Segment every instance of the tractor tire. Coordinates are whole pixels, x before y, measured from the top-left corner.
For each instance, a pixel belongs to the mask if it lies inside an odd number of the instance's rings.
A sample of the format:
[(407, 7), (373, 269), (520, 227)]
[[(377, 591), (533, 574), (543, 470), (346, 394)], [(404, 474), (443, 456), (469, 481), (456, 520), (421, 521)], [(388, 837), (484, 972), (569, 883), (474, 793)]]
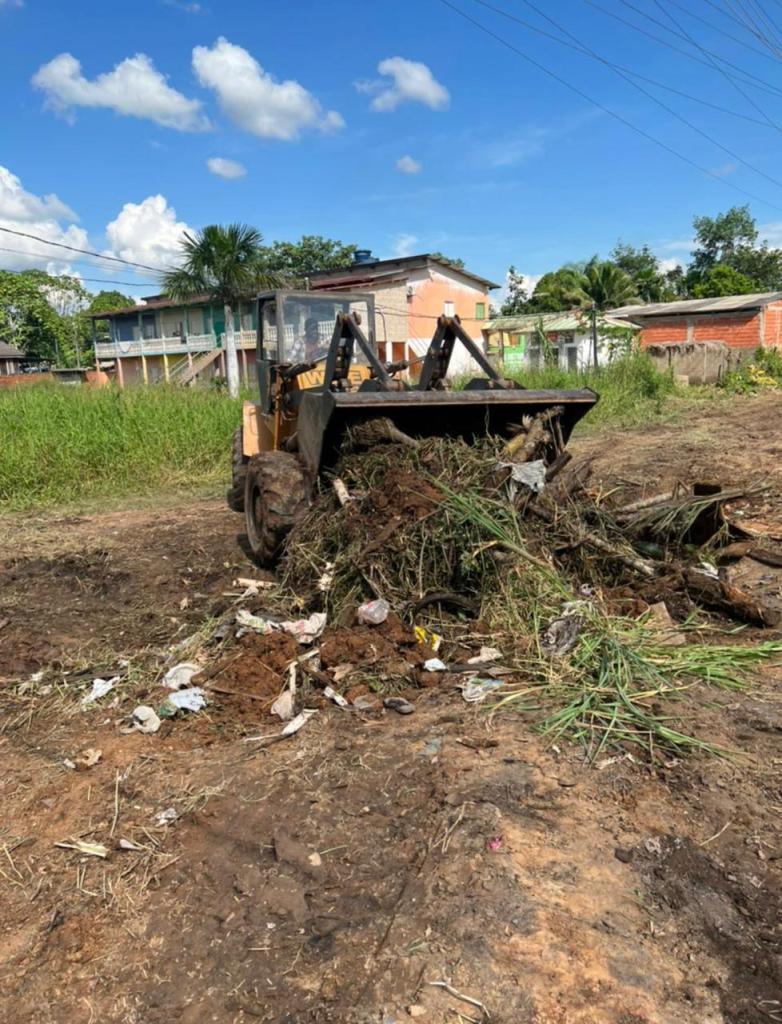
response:
[(234, 432), (232, 442), (231, 465), (231, 485), (226, 494), (228, 507), (233, 511), (239, 513), (244, 512), (246, 477), (249, 460), (244, 454), (243, 447), (243, 428), (239, 427)]
[(303, 467), (294, 455), (279, 451), (260, 453), (250, 459), (246, 469), (244, 507), (248, 542), (256, 561), (263, 567), (273, 567), (280, 558), (288, 532), (308, 509), (310, 488)]

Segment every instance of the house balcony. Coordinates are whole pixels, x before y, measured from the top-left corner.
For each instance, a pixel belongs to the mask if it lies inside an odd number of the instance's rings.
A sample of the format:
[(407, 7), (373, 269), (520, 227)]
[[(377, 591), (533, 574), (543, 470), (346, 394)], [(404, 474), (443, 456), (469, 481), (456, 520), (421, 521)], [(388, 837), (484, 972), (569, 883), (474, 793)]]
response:
[[(95, 357), (100, 360), (113, 360), (119, 358), (158, 356), (179, 356), (207, 352), (221, 346), (213, 332), (208, 334), (150, 338), (129, 341), (97, 342), (95, 346)], [(243, 330), (235, 332), (237, 348), (246, 349), (254, 349), (256, 344), (256, 330)]]

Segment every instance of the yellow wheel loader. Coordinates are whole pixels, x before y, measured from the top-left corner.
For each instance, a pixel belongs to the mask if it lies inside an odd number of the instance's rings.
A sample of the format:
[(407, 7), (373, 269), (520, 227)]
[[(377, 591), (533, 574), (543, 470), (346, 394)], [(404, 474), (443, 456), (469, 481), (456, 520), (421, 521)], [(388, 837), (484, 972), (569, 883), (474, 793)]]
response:
[[(232, 485), (227, 495), (230, 508), (245, 514), (247, 538), (258, 563), (271, 567), (279, 557), (288, 532), (308, 506), (319, 475), (336, 464), (346, 429), (377, 419), (384, 420), (389, 430), (414, 438), (449, 436), (471, 440), (488, 434), (508, 438), (520, 433), (533, 417), (546, 412), (551, 460), (561, 455), (574, 426), (599, 399), (594, 390), (529, 390), (501, 377), (481, 348), (465, 331), (457, 317), (439, 317), (416, 383), (400, 379), (409, 362), (388, 363), (377, 358), (374, 299), (371, 295), (328, 292), (273, 291), (258, 296), (256, 361), (261, 401), (244, 403), (243, 423), (233, 438)], [(451, 390), (446, 380), (453, 348), (459, 341), (484, 373), (458, 390)]]

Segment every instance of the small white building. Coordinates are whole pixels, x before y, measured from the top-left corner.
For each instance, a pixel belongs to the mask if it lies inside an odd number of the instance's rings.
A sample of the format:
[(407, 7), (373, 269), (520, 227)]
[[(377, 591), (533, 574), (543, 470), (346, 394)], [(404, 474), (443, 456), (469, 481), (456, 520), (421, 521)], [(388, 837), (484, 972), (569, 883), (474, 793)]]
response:
[[(531, 369), (553, 364), (564, 370), (584, 370), (594, 365), (591, 313), (580, 309), (566, 312), (524, 314), (492, 318), (483, 325), (482, 331), (487, 351), (493, 358), (501, 362), (509, 373), (523, 369)], [(613, 316), (597, 314), (598, 365), (605, 365), (619, 353), (627, 350), (638, 328), (629, 321)]]

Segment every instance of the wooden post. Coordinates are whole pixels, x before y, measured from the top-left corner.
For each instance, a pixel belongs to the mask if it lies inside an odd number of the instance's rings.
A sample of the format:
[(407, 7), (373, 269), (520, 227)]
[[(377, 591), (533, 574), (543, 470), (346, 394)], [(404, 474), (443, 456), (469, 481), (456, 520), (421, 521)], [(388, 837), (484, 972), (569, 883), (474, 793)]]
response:
[(164, 367), (164, 378), (166, 383), (170, 383), (168, 354), (164, 351), (163, 355)]
[(142, 371), (144, 383), (146, 386), (149, 383), (148, 378), (148, 374), (146, 358), (142, 350), (141, 356), (142, 364)]
[(118, 355), (115, 359), (115, 363), (117, 375), (117, 382), (120, 389), (124, 389), (124, 378), (122, 366), (122, 360)]
[(248, 367), (246, 351), (243, 346), (241, 349), (242, 365), (243, 377), (245, 385), (249, 385), (248, 371)]

